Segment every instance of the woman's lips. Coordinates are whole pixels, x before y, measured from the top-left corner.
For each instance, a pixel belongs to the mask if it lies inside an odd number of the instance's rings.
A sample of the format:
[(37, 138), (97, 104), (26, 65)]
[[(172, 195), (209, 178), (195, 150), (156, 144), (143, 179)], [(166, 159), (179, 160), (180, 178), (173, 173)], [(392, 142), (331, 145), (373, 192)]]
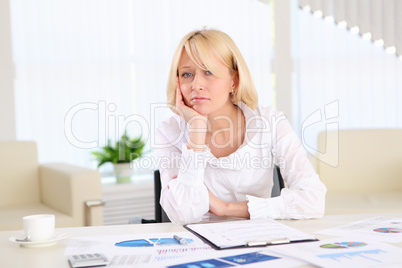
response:
[(192, 102), (199, 103), (205, 102), (210, 100), (209, 98), (201, 97), (195, 97), (191, 99)]

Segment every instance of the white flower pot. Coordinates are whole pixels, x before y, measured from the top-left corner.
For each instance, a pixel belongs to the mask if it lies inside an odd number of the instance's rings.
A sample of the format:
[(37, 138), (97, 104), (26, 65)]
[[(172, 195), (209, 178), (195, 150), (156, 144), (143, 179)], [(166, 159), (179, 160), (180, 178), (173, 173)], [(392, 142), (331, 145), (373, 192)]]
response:
[(113, 164), (114, 168), (114, 172), (116, 179), (117, 182), (123, 182), (130, 181), (131, 179), (132, 173), (133, 175), (132, 163), (120, 163), (116, 164)]

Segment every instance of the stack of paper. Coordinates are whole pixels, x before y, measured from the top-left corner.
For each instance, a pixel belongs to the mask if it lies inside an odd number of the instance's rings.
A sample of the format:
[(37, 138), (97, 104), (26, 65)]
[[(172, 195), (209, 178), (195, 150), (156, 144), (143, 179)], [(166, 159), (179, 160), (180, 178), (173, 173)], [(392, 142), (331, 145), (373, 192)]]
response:
[(192, 224), (184, 226), (189, 230), (199, 236), (216, 249), (222, 249), (247, 246), (256, 245), (264, 245), (277, 244), (307, 241), (316, 241), (316, 238), (308, 234), (282, 224), (272, 219), (259, 219), (257, 220), (245, 220), (214, 223)]

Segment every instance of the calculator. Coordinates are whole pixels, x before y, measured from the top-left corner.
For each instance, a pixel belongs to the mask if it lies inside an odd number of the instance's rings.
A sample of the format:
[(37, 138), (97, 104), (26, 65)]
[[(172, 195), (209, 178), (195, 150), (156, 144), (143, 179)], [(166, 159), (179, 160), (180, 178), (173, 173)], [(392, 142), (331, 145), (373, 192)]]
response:
[(68, 256), (69, 261), (71, 265), (73, 268), (88, 267), (98, 267), (105, 266), (108, 264), (108, 260), (106, 256), (104, 254), (98, 253), (95, 253), (91, 254), (81, 254)]

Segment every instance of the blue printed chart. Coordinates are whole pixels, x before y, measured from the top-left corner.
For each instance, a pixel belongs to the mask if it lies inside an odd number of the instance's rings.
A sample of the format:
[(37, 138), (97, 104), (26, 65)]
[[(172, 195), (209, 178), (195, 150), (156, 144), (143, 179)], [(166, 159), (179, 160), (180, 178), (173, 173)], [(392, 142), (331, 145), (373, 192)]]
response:
[(168, 266), (170, 268), (216, 268), (231, 267), (237, 265), (245, 265), (250, 264), (270, 261), (280, 259), (279, 257), (269, 255), (258, 252), (253, 252), (237, 255), (217, 258), (215, 259), (207, 259), (194, 262), (185, 263), (176, 265)]
[[(344, 258), (349, 260), (355, 258), (359, 259), (362, 258), (378, 263), (382, 263), (381, 260), (376, 259), (376, 256), (383, 253), (387, 253), (388, 252), (378, 249), (371, 250), (366, 250), (349, 252), (347, 251), (340, 253), (334, 253), (317, 255), (318, 258), (326, 259), (330, 259), (337, 262), (342, 262)], [(331, 249), (347, 249), (360, 248), (368, 245), (367, 243), (361, 242), (337, 242), (333, 243), (320, 245), (320, 248)]]
[(356, 260), (363, 260), (361, 259), (367, 260), (373, 263), (382, 263), (382, 261), (378, 256), (382, 254), (386, 254), (387, 252), (383, 250), (379, 249), (375, 249), (371, 250), (359, 251), (349, 252), (335, 253), (329, 254), (325, 254), (317, 255), (318, 258), (325, 259), (329, 259), (336, 262), (341, 263), (344, 261), (349, 261), (353, 259)]
[[(114, 245), (116, 246), (121, 247), (148, 247), (161, 246), (178, 245), (180, 244), (176, 239), (172, 238), (152, 238), (148, 239), (142, 239), (130, 240), (118, 242)], [(189, 243), (193, 242), (193, 240), (188, 238), (184, 239)]]

